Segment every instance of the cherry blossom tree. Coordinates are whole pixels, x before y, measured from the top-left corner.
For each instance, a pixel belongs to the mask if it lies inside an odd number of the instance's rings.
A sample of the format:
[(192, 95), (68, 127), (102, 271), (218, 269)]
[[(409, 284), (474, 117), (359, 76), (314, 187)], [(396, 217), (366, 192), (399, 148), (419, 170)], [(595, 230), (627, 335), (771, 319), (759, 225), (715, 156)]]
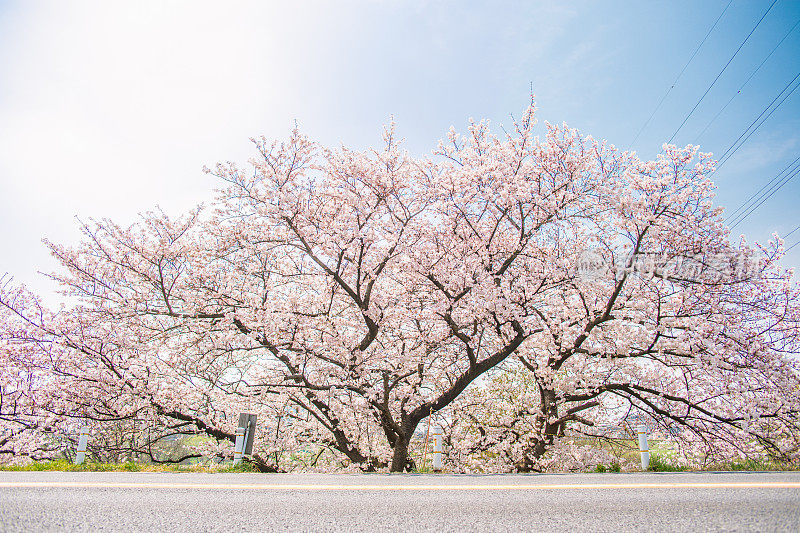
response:
[(605, 212), (553, 238), (549, 256), (556, 260), (565, 257), (576, 267), (570, 282), (561, 284), (548, 301), (535, 310), (545, 327), (515, 353), (518, 367), (511, 365), (489, 386), (462, 400), (455, 430), (473, 435), (456, 439), (467, 462), (473, 453), (492, 451), (509, 470), (534, 471), (545, 452), (571, 428), (573, 435), (601, 435), (610, 428), (620, 428), (634, 416), (657, 434), (675, 436), (685, 456), (695, 464), (766, 453), (772, 460), (796, 462), (800, 450), (797, 434), (800, 391), (798, 372), (800, 291), (789, 273), (776, 266), (783, 243), (778, 239), (765, 248), (753, 249), (742, 243), (732, 246), (718, 210), (711, 207), (713, 185), (704, 177), (714, 169), (708, 155), (666, 146), (656, 162), (634, 162), (622, 176), (617, 193), (603, 199)]
[[(448, 422), (476, 452), (502, 446), (517, 470), (528, 470), (569, 426), (584, 431), (597, 421), (617, 419), (628, 405), (663, 423), (687, 426), (686, 439), (744, 447), (749, 437), (779, 453), (792, 453), (785, 442), (796, 434), (797, 290), (789, 276), (775, 268), (776, 251), (733, 246), (712, 202), (711, 156), (669, 146), (657, 160), (645, 162), (566, 127), (547, 124), (544, 138), (535, 137), (533, 104), (508, 133), (493, 136), (486, 122), (472, 122), (463, 137), (452, 130), (429, 158), (414, 158), (403, 149), (392, 124), (385, 129), (380, 150), (325, 149), (296, 131), (283, 144), (254, 139), (257, 155), (245, 169), (231, 162), (208, 170), (224, 183), (212, 203), (176, 219), (154, 211), (127, 228), (106, 219), (83, 224), (84, 241), (76, 247), (48, 244), (64, 268), (54, 276), (73, 305), (51, 313), (25, 292), (7, 285), (1, 292), (3, 375), (4, 402), (3, 419), (34, 434), (58, 433), (79, 422), (133, 421), (151, 436), (128, 446), (142, 453), (167, 435), (204, 433), (220, 441), (213, 454), (229, 448), (238, 411), (258, 412), (261, 429), (253, 462), (263, 470), (317, 467), (324, 452), (339, 466), (400, 471), (415, 467), (408, 445), (421, 422), (434, 415)], [(516, 364), (532, 376), (535, 394), (519, 395), (519, 414), (489, 425), (468, 400)], [(516, 436), (518, 417), (530, 428)], [(457, 425), (469, 421), (474, 432)]]

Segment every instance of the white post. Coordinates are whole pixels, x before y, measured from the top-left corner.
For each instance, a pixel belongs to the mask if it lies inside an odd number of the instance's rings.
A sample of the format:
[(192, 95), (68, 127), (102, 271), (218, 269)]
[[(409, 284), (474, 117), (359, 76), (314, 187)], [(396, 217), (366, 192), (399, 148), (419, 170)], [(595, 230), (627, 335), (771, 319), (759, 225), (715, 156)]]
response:
[(85, 459), (88, 442), (89, 427), (84, 426), (79, 429), (79, 437), (76, 456), (74, 462), (77, 466), (83, 463)]
[(239, 427), (235, 431), (236, 438), (235, 438), (234, 461), (234, 466), (236, 466), (242, 459), (244, 448), (244, 444), (245, 428)]
[(642, 470), (647, 470), (649, 466), (650, 459), (650, 455), (647, 437), (647, 429), (644, 424), (640, 424), (637, 428), (638, 439), (640, 455), (641, 455), (641, 464)]
[(442, 469), (443, 445), (443, 433), (442, 428), (438, 425), (434, 425), (433, 430), (434, 441), (433, 464), (433, 470), (439, 473)]

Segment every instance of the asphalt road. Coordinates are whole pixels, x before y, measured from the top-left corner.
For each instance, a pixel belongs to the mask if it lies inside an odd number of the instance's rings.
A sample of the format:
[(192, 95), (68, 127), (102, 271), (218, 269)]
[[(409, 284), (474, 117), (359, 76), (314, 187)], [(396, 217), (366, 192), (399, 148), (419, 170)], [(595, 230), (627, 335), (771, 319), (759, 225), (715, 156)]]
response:
[(740, 531), (800, 531), (800, 473), (726, 473), (522, 475), (324, 475), (0, 472), (0, 530), (5, 531), (295, 531)]

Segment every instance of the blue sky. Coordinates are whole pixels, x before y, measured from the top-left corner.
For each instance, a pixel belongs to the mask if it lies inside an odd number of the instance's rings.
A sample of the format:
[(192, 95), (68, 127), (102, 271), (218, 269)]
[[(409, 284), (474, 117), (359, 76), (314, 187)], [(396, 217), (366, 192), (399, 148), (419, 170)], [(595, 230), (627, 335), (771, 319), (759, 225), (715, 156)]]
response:
[[(487, 118), (496, 126), (524, 109), (532, 82), (541, 121), (563, 122), (626, 149), (728, 1), (604, 2), (324, 2), (6, 2), (0, 3), (0, 250), (0, 270), (46, 294), (52, 287), (35, 272), (55, 268), (40, 239), (73, 242), (77, 237), (75, 216), (132, 221), (138, 213), (158, 205), (175, 214), (209, 198), (215, 182), (200, 171), (203, 165), (226, 160), (243, 161), (252, 155), (249, 136), (284, 137), (296, 119), (304, 131), (323, 143), (364, 148), (379, 143), (382, 124), (393, 114), (411, 152), (426, 155), (451, 125), (462, 130), (468, 117)], [(633, 147), (643, 157), (651, 158), (669, 138), (772, 2), (735, 0)], [(800, 89), (790, 97), (715, 176), (719, 204), (735, 208), (800, 154)], [(722, 153), (800, 69), (800, 26), (796, 28), (700, 139), (701, 150)], [(800, 17), (799, 1), (779, 0), (675, 138), (677, 144), (689, 144)], [(800, 180), (798, 176), (737, 228), (751, 240), (766, 241), (773, 231), (784, 235), (800, 224)], [(785, 260), (786, 266), (800, 266), (800, 245)], [(800, 239), (800, 230), (787, 239), (789, 245)]]

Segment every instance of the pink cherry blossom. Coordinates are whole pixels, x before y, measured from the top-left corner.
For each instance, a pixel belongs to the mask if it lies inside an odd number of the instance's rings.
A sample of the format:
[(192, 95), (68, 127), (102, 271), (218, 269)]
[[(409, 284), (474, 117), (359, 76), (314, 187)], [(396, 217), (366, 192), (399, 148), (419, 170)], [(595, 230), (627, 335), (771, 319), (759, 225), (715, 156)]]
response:
[(1, 453), (39, 458), (73, 449), (78, 426), (90, 425), (97, 458), (121, 449), (134, 456), (165, 460), (152, 446), (178, 435), (201, 433), (213, 438), (189, 455), (230, 456), (238, 412), (259, 414), (254, 463), (264, 470), (319, 469), (404, 470), (415, 466), (411, 438), (433, 417), (446, 428), (450, 469), (535, 471), (560, 456), (579, 462), (575, 438), (628, 424), (632, 415), (678, 443), (684, 456), (700, 464), (722, 456), (764, 454), (791, 461), (798, 456), (798, 289), (789, 272), (779, 270), (780, 241), (754, 248), (732, 240), (713, 201), (712, 155), (665, 145), (656, 160), (645, 161), (562, 125), (546, 124), (543, 138), (536, 137), (533, 104), (504, 136), (491, 133), (488, 122), (471, 122), (463, 136), (451, 130), (430, 157), (417, 159), (404, 150), (392, 123), (384, 130), (382, 147), (373, 150), (325, 149), (295, 130), (284, 143), (255, 138), (256, 157), (245, 167), (229, 162), (207, 170), (223, 184), (212, 202), (177, 219), (152, 211), (127, 228), (107, 219), (83, 223), (83, 242), (74, 248), (48, 243), (62, 268), (54, 274), (71, 306), (50, 311), (24, 289), (6, 281), (0, 294)]

